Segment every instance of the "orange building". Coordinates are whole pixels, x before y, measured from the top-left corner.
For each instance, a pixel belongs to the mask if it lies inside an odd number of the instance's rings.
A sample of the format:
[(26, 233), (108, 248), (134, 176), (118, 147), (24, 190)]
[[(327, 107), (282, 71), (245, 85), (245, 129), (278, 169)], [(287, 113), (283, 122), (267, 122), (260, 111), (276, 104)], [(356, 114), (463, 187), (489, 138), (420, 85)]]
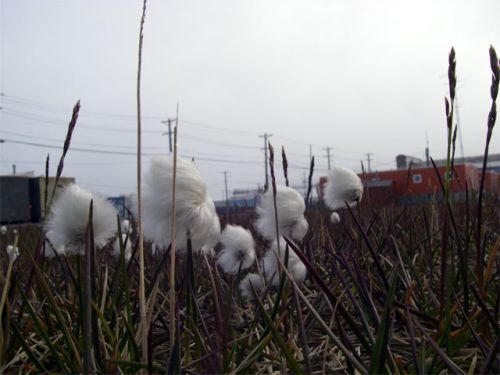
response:
[[(446, 166), (437, 167), (441, 182), (436, 171), (433, 167), (425, 167), (419, 166), (408, 169), (402, 169), (372, 172), (358, 175), (363, 180), (364, 188), (363, 203), (373, 205), (386, 205), (394, 203), (416, 202), (428, 200), (432, 196), (442, 196), (442, 190), (441, 184), (445, 181)], [(463, 198), (466, 191), (478, 191), (480, 186), (481, 172), (478, 168), (471, 164), (462, 164), (454, 166), (453, 175), (450, 186), (450, 191), (456, 198)], [(484, 191), (493, 194), (500, 194), (500, 174), (493, 172), (486, 172)], [(320, 177), (320, 190), (322, 195), (328, 177)]]

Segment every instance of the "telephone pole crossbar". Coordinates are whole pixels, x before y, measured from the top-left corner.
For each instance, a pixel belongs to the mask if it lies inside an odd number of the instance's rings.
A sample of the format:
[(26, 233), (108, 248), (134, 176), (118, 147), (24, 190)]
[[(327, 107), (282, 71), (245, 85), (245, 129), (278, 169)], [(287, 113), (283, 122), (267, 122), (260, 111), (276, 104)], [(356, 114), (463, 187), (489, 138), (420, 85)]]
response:
[(171, 127), (172, 122), (177, 121), (177, 118), (169, 118), (166, 120), (162, 120), (161, 123), (163, 124), (167, 124), (168, 126), (168, 132), (165, 132), (161, 134), (163, 135), (168, 134), (169, 138), (169, 150), (171, 154), (172, 152), (172, 135), (173, 133)]
[(370, 157), (374, 154), (370, 153), (366, 153), (365, 155), (367, 156), (367, 161), (368, 171), (370, 174), (371, 170), (371, 164), (372, 158)]

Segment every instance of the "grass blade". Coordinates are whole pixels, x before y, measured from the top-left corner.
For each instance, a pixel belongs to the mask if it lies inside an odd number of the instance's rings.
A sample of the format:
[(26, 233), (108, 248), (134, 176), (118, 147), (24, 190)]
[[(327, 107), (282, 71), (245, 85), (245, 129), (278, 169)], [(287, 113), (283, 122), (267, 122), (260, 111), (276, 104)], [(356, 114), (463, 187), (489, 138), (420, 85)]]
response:
[(290, 367), (294, 374), (305, 374), (299, 367), (289, 349), (286, 345), (283, 339), (270, 316), (267, 313), (255, 290), (251, 284), (250, 284), (254, 295), (255, 301), (267, 325), (271, 331), (276, 342), (281, 349), (282, 353), (285, 357), (287, 361), (288, 366)]
[(375, 344), (372, 351), (370, 363), (369, 374), (375, 374), (382, 373), (384, 369), (386, 360), (389, 352), (389, 343), (390, 339), (389, 334), (391, 326), (391, 315), (392, 305), (397, 284), (397, 278), (393, 276), (390, 289), (386, 299), (382, 316), (381, 321), (377, 330)]

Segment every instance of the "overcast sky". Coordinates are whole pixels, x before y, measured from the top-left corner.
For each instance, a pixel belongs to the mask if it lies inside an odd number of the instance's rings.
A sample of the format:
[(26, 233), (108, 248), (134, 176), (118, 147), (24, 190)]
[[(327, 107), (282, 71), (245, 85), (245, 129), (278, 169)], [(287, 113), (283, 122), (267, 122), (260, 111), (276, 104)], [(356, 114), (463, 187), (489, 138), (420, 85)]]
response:
[[(179, 102), (179, 155), (195, 158), (214, 200), (223, 199), (224, 171), (228, 172), (228, 188), (254, 188), (264, 183), (263, 133), (273, 134), (270, 141), (278, 151), (277, 164), (281, 164), (281, 146), (287, 150), (292, 185), (302, 185), (309, 162), (310, 144), (318, 168), (315, 179), (327, 172), (326, 147), (331, 147), (332, 163), (358, 170), (370, 152), (372, 171), (395, 168), (395, 155), (402, 153), (423, 158), (427, 135), (433, 158), (446, 157), (446, 135), (444, 98), (447, 94), (448, 53), (453, 45), (457, 51), (458, 107), (464, 155), (483, 154), (486, 132), (486, 121), (491, 102), (489, 91), (491, 77), (488, 49), (491, 44), (500, 52), (500, 1), (313, 1), (309, 0), (175, 1), (149, 1), (144, 32), (142, 90), (144, 169), (148, 169), (148, 154), (169, 152), (165, 126), (160, 121), (174, 116)], [(81, 114), (65, 164), (65, 175), (74, 177), (82, 186), (106, 195), (129, 193), (135, 190), (136, 88), (138, 33), (142, 1), (0, 1), (0, 108), (0, 137), (9, 141), (0, 145), (0, 174), (11, 173), (13, 163), (19, 172), (32, 171), (43, 175), (46, 155), (50, 154), (52, 175), (56, 169), (73, 104), (81, 99)], [(497, 123), (489, 150), (500, 153), (500, 129)], [(278, 182), (284, 183), (280, 168)], [(108, 153), (78, 151), (96, 150)]]

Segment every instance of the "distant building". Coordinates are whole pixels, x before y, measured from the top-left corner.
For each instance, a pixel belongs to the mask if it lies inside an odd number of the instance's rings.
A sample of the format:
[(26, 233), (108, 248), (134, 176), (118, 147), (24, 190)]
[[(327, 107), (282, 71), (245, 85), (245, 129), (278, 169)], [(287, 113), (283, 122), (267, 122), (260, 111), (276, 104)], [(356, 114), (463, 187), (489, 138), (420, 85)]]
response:
[[(406, 157), (405, 155), (397, 155), (397, 162), (398, 169), (359, 174), (364, 186), (363, 202), (372, 205), (383, 205), (427, 201), (433, 196), (438, 198), (442, 196), (442, 190), (441, 183), (444, 183), (446, 170), (446, 160), (436, 160), (437, 173), (433, 166), (427, 166), (424, 161)], [(450, 186), (450, 191), (453, 196), (459, 199), (464, 198), (466, 191), (478, 191), (480, 187), (482, 167), (482, 157), (459, 158), (454, 161), (453, 176)], [(500, 195), (500, 173), (497, 172), (500, 167), (500, 154), (495, 154), (488, 158), (488, 166), (485, 175), (484, 191), (489, 194)], [(320, 190), (322, 195), (328, 177), (320, 177)]]
[[(454, 163), (455, 165), (462, 164), (470, 164), (479, 169), (482, 170), (484, 157), (481, 155), (477, 156), (467, 157), (455, 157)], [(487, 162), (486, 171), (491, 172), (500, 173), (500, 154), (489, 154)], [(447, 161), (446, 159), (435, 160), (436, 165), (441, 166), (446, 165)]]
[(410, 164), (414, 166), (422, 166), (426, 164), (422, 159), (413, 156), (402, 154), (400, 154), (396, 156), (396, 161), (397, 169), (405, 169), (409, 168)]
[(49, 177), (46, 181), (46, 177), (34, 177), (23, 175), (9, 175), (7, 176), (0, 176), (0, 223), (4, 224), (30, 222), (38, 222), (42, 221), (46, 214), (45, 209), (45, 195), (48, 201), (47, 206), (51, 203), (52, 192), (55, 188), (54, 199), (62, 187), (75, 182), (75, 179), (70, 177), (60, 177), (56, 188), (55, 183), (55, 177)]
[(132, 210), (133, 204), (132, 200), (132, 196), (128, 195), (119, 195), (121, 196), (109, 197), (106, 199), (111, 202), (118, 212), (121, 219), (129, 219), (133, 217)]
[(244, 208), (252, 209), (257, 205), (258, 198), (262, 191), (258, 189), (235, 189), (232, 196), (228, 200), (224, 200), (214, 201), (217, 213), (221, 215), (225, 213), (227, 208), (232, 209), (230, 208), (246, 209)]
[[(425, 161), (419, 158), (410, 155), (400, 154), (396, 156), (396, 164), (398, 169), (406, 169), (410, 167), (410, 163), (413, 168), (418, 167), (432, 166), (431, 160)], [(482, 169), (483, 165), (483, 155), (477, 155), (479, 156), (461, 157), (454, 157), (454, 165), (466, 164), (470, 164), (479, 169)], [(489, 154), (486, 169), (486, 171), (500, 173), (500, 154)], [(447, 162), (447, 159), (437, 159), (433, 162), (438, 166), (446, 166)]]

